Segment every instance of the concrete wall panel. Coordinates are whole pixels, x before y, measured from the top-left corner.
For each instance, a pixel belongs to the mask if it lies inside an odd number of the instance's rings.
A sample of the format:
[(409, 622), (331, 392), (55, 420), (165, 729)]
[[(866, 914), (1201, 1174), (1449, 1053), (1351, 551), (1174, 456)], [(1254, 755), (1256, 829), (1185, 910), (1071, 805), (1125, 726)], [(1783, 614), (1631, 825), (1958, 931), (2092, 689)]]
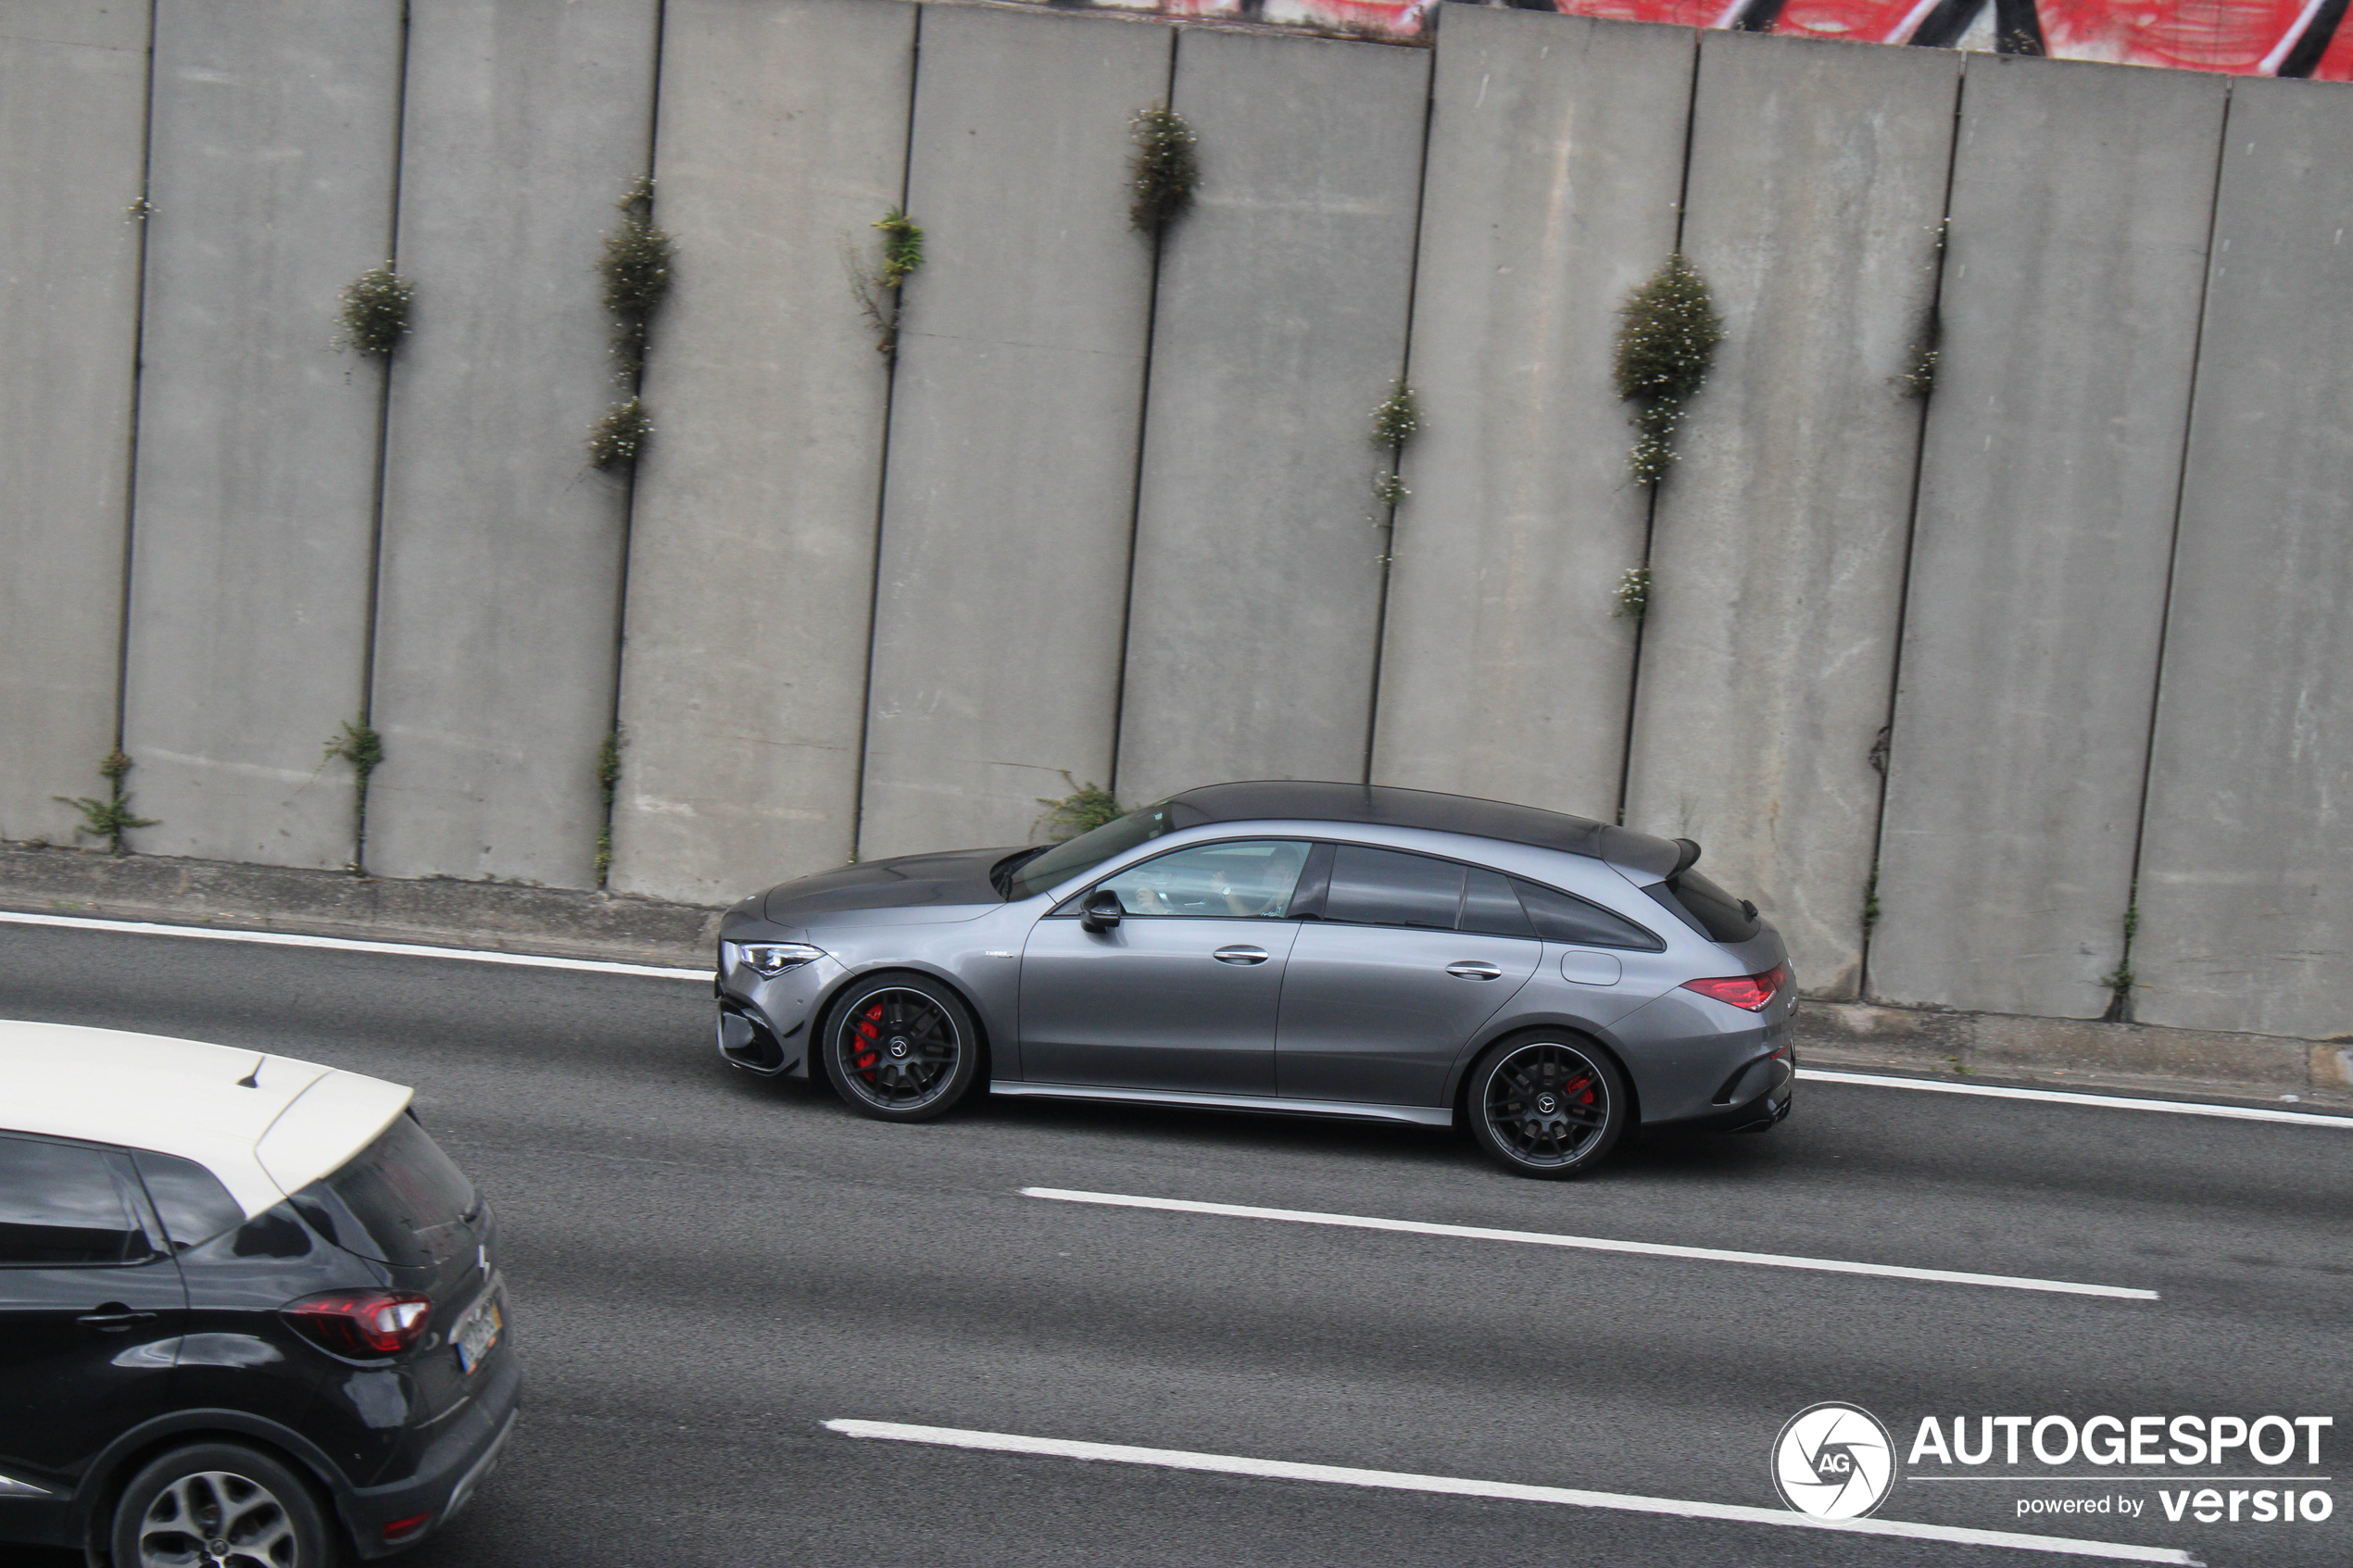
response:
[(1170, 233), (1161, 259), (1116, 784), (1122, 797), (1141, 801), (1200, 784), (1239, 778), (1362, 779), (1365, 764), (1381, 586), (1382, 536), (1370, 526), (1370, 414), (1403, 367), (1430, 63), (1428, 53), (1364, 44), (1192, 31), (1180, 36), (1174, 101), (1197, 135), (1202, 174), (1195, 206)]
[(892, 402), (860, 853), (868, 858), (949, 846), (1023, 843), (1042, 797), (1066, 794), (1060, 771), (1108, 783), (1131, 531), (1139, 404), (1148, 336), (1151, 248), (1126, 220), (1130, 116), (1167, 94), (1172, 31), (1154, 24), (946, 6), (925, 10), (910, 161), (908, 211), (925, 228), (927, 262), (910, 282)]
[(1612, 393), (1612, 348), (1624, 296), (1666, 260), (1675, 243), (1696, 32), (1459, 6), (1446, 9), (1437, 52), (1436, 100), (1413, 331), (1412, 369), (1426, 422), (1407, 458), (1388, 612), (1373, 780), (1496, 797), (1608, 819), (1618, 803), (1634, 638), (1633, 623), (1611, 618), (1620, 574), (1642, 560), (1648, 500), (1626, 480), (1627, 408)]
[(0, 494), (0, 837), (70, 842), (79, 815), (52, 796), (104, 796), (106, 783), (94, 770), (116, 739), (127, 470), (138, 302), (139, 228), (124, 212), (141, 192), (149, 43), (146, 7), (6, 0), (0, 4), (0, 362), (40, 370), (0, 378), (0, 449), (9, 456)]
[(1730, 332), (1682, 435), (1683, 458), (1659, 494), (1652, 544), (1654, 581), (1640, 657), (1626, 823), (1704, 842), (1709, 874), (1757, 900), (1783, 934), (1805, 988), (1838, 997), (1856, 995), (1881, 784), (1870, 749), (1889, 717), (1921, 410), (1895, 383), (1926, 324), (1951, 148), (1960, 56), (1716, 31), (1702, 43), (1683, 246), (1708, 282)]
[(853, 849), (887, 370), (849, 294), (839, 246), (847, 235), (871, 254), (874, 220), (901, 197), (917, 9), (853, 0), (670, 0), (665, 19), (659, 176), (663, 223), (690, 237), (645, 383), (664, 429), (638, 474), (633, 518), (621, 718), (628, 742), (614, 820), (613, 886), (690, 902), (728, 902), (749, 886), (843, 862)]
[(2233, 86), (2165, 653), (2138, 891), (2136, 1017), (2164, 1025), (2324, 1038), (2353, 1034), (2353, 596), (2347, 497), (2353, 495), (2353, 439), (2341, 414), (2353, 401), (2353, 323), (2334, 303), (2353, 296), (2353, 245), (2346, 242), (2353, 174), (2341, 152), (2353, 133), (2353, 101), (2320, 83), (2242, 81)]
[(2060, 1017), (2099, 1016), (2109, 1001), (2100, 978), (2119, 962), (2131, 885), (2226, 83), (2213, 77), (1972, 54), (1966, 69), (1944, 305), (1946, 345), (1928, 418), (1882, 835), (1879, 922), (1868, 960), (1870, 990), (1888, 999)]
[(264, 0), (168, 0), (158, 8), (149, 232), (124, 724), (139, 812), (158, 821), (133, 840), (145, 852), (294, 866), (341, 867), (354, 856), (353, 789), (347, 766), (321, 767), (324, 745), (362, 712), (384, 375), (381, 363), (335, 348), (340, 290), (388, 255), (403, 43), (398, 0), (314, 0), (294, 8)]
[(590, 886), (603, 815), (596, 758), (612, 722), (626, 475), (590, 470), (582, 451), (585, 432), (616, 398), (597, 260), (626, 184), (648, 169), (657, 0), (427, 0), (412, 9), (399, 256), (420, 285), (417, 330), (393, 373), (375, 676), (376, 723), (387, 748), (371, 799), (369, 864), (384, 874), (484, 877)]

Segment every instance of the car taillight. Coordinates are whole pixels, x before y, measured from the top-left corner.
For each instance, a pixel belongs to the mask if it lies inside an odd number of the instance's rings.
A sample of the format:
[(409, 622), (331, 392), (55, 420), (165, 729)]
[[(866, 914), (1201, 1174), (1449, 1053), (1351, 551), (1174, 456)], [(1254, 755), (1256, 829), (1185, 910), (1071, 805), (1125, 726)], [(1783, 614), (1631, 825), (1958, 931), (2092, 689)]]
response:
[(432, 1307), (430, 1298), (420, 1294), (384, 1290), (351, 1290), (323, 1293), (300, 1298), (280, 1309), (281, 1313), (298, 1332), (337, 1355), (366, 1359), (395, 1355), (413, 1348), (423, 1336)]
[(1730, 977), (1697, 979), (1686, 982), (1682, 987), (1751, 1011), (1761, 1010), (1786, 982), (1786, 966), (1777, 965), (1769, 970), (1753, 974)]

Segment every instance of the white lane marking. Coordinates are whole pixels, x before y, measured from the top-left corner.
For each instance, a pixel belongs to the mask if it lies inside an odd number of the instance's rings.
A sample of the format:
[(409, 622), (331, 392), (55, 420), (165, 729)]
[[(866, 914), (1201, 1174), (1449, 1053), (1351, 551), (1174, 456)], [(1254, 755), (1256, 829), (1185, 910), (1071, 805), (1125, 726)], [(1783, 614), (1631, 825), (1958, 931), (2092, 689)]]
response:
[(1982, 1546), (2116, 1560), (2203, 1566), (2198, 1560), (2180, 1549), (1871, 1518), (1834, 1521), (1773, 1509), (1472, 1479), (864, 1420), (835, 1419), (822, 1424), (845, 1436), (1425, 1493), (1437, 1493)]
[(1988, 1085), (1969, 1085), (1935, 1080), (1800, 1067), (1796, 1075), (1802, 1080), (2119, 1109), (2318, 1126), (2353, 1130), (2353, 1117), (2198, 1102), (2189, 1102)]
[(103, 931), (117, 934), (182, 937), (409, 957), (426, 957), (530, 967), (709, 982), (713, 971), (591, 960), (510, 952), (332, 937), (299, 934), (131, 922), (0, 910), (0, 922)]
[(2158, 1291), (2108, 1286), (1774, 1254), (1272, 1208), (1088, 1192), (1030, 1186), (1018, 1189), (1022, 1195), (1058, 1201), (1290, 1222), (1643, 1255), (2131, 1299), (2158, 1300)]

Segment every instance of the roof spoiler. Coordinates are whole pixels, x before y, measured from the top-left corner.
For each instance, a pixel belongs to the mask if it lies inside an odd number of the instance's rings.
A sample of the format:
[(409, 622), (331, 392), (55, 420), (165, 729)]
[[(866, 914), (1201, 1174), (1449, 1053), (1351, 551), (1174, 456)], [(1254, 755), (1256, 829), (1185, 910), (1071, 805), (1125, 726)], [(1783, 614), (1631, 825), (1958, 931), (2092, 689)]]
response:
[(1678, 857), (1671, 872), (1667, 872), (1669, 881), (1680, 875), (1697, 862), (1702, 857), (1702, 847), (1693, 839), (1678, 837), (1672, 841), (1678, 847)]

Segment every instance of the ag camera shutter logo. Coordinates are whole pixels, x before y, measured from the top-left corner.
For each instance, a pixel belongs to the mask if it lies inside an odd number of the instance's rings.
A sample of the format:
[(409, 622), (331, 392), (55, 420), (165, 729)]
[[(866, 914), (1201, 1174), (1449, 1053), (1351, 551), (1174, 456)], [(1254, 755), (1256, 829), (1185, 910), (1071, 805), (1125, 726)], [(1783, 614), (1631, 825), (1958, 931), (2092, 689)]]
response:
[(1868, 1411), (1840, 1402), (1823, 1402), (1804, 1410), (1783, 1425), (1773, 1450), (1773, 1479), (1782, 1501), (1793, 1511), (1818, 1518), (1843, 1520), (1869, 1515), (1883, 1502), (1896, 1476), (1894, 1446), (1886, 1428)]

